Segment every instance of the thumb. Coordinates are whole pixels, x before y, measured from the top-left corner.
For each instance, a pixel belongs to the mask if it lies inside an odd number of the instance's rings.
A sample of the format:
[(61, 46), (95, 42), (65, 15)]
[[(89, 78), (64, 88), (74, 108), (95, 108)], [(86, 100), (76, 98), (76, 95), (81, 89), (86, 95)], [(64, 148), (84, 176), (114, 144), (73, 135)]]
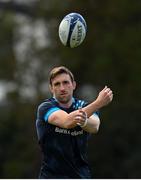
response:
[(105, 91), (107, 88), (107, 86), (105, 86), (102, 91)]

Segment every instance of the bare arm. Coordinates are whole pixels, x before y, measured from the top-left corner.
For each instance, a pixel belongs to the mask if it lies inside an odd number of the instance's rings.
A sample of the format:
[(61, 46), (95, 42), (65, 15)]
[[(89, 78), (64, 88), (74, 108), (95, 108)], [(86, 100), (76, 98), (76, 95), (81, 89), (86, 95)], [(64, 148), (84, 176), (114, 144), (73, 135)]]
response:
[(100, 92), (96, 100), (91, 103), (87, 106), (82, 109), (87, 115), (89, 117), (95, 112), (99, 109), (107, 105), (112, 101), (113, 97), (113, 93), (110, 88), (109, 89), (106, 85), (105, 88), (101, 91)]
[(93, 113), (104, 106), (105, 106), (111, 102), (113, 98), (113, 94), (110, 88), (106, 88), (108, 87), (106, 85), (105, 87), (99, 94), (97, 98), (97, 99), (87, 106), (81, 109), (82, 112), (88, 116), (84, 118), (83, 117), (83, 121), (81, 121), (80, 126), (82, 126), (83, 129), (88, 132), (93, 133), (97, 133), (99, 129), (100, 121), (99, 117), (96, 115), (92, 115)]
[(91, 133), (97, 133), (99, 129), (100, 124), (100, 120), (98, 116), (94, 114), (93, 116), (92, 114), (92, 116), (88, 118), (87, 123), (88, 124), (84, 127), (81, 128), (88, 132)]
[(74, 111), (70, 113), (69, 114), (62, 110), (59, 110), (55, 112), (50, 115), (48, 121), (49, 123), (60, 127), (63, 128), (69, 129), (74, 127), (77, 126), (78, 121), (79, 122), (76, 117), (79, 117), (77, 116), (81, 117), (82, 115), (82, 113), (78, 110)]
[(86, 118), (83, 113), (84, 111), (86, 115), (87, 113), (88, 121), (87, 125), (82, 129), (84, 129), (89, 132), (95, 132), (97, 131), (99, 127), (100, 121), (98, 117), (92, 116), (94, 112), (103, 107), (104, 106), (105, 106), (111, 102), (113, 98), (113, 94), (110, 88), (105, 87), (99, 94), (96, 100), (91, 103), (85, 107), (81, 110), (77, 110), (70, 113), (69, 114), (62, 110), (59, 110), (53, 113), (49, 116), (48, 122), (54, 125), (64, 128), (73, 128), (79, 124), (77, 123), (79, 123), (83, 125), (84, 121), (85, 123)]

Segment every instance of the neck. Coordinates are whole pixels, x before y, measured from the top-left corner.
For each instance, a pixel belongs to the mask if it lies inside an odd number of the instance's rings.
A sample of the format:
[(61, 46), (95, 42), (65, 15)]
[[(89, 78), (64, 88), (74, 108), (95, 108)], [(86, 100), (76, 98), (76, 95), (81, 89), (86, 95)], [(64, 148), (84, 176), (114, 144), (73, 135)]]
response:
[(72, 104), (74, 100), (74, 98), (71, 98), (69, 102), (65, 103), (58, 101), (54, 96), (54, 98), (58, 103), (61, 107), (65, 108), (69, 108)]
[(58, 102), (60, 106), (64, 108), (68, 108), (72, 105), (72, 101), (69, 101), (71, 102), (65, 103)]

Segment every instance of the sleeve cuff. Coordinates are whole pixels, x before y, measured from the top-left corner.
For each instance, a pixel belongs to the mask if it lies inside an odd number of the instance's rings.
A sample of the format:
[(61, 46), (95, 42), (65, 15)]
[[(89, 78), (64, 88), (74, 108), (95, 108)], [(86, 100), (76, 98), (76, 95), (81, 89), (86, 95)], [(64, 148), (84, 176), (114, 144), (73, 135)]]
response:
[(47, 113), (46, 113), (44, 117), (45, 121), (46, 122), (47, 122), (50, 115), (54, 112), (58, 110), (60, 110), (60, 108), (56, 107), (51, 108)]

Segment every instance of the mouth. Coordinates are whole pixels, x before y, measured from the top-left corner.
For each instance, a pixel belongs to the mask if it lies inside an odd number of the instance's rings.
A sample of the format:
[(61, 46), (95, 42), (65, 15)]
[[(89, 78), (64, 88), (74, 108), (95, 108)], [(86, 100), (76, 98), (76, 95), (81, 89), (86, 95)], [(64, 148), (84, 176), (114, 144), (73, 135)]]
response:
[(68, 95), (66, 94), (68, 93), (62, 93), (59, 95), (64, 96)]
[(68, 94), (66, 93), (63, 93), (59, 95), (64, 96)]

